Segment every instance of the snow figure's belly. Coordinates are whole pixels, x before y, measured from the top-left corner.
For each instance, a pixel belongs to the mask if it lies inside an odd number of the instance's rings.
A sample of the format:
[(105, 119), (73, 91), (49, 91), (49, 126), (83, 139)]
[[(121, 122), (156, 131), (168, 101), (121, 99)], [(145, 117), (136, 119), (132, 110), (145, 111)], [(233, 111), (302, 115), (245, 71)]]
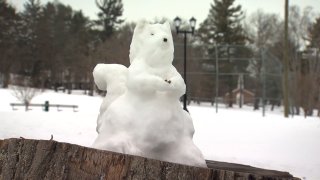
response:
[(94, 148), (147, 157), (160, 160), (196, 166), (206, 166), (205, 161), (200, 151), (194, 144), (192, 140), (194, 130), (190, 115), (183, 110), (178, 99), (186, 92), (186, 86), (184, 80), (172, 64), (174, 52), (174, 46), (172, 38), (170, 24), (166, 22), (164, 25), (158, 24), (139, 23), (135, 29), (130, 48), (130, 66), (122, 72), (120, 67), (116, 66), (101, 66), (103, 71), (97, 70), (95, 81), (103, 88), (108, 85), (108, 91), (113, 88), (116, 92), (120, 89), (116, 87), (119, 82), (116, 77), (121, 73), (126, 81), (119, 87), (124, 87), (125, 91), (112, 102), (104, 104), (98, 119), (98, 136), (93, 145)]
[(134, 141), (142, 148), (148, 149), (152, 149), (157, 148), (158, 145), (171, 144), (178, 140), (181, 135), (183, 131), (183, 121), (181, 111), (179, 108), (180, 105), (175, 102), (169, 101), (164, 101), (162, 96), (161, 95), (150, 98), (147, 100), (138, 98), (132, 98), (132, 96), (124, 95), (118, 99), (112, 104), (108, 110), (105, 115), (106, 119), (105, 120), (108, 125), (106, 128), (112, 128), (111, 132), (118, 133), (124, 131), (131, 137), (134, 137)]
[(102, 121), (101, 130), (93, 146), (95, 148), (108, 150), (123, 153), (141, 156), (166, 161), (206, 167), (205, 162), (200, 151), (193, 143), (192, 138), (194, 131), (191, 118), (181, 107), (179, 101), (173, 99), (164, 94), (158, 93), (149, 96), (145, 94), (143, 97), (134, 95), (127, 92), (112, 103), (106, 112), (102, 114)]

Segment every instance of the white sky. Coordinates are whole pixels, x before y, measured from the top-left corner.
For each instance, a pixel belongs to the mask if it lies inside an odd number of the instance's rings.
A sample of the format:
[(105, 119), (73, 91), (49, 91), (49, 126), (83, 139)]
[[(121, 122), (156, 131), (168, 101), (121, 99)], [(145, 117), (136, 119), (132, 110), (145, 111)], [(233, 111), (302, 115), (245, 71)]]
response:
[[(124, 9), (123, 17), (128, 21), (136, 21), (142, 19), (147, 19), (151, 20), (157, 17), (159, 18), (166, 17), (170, 19), (174, 19), (177, 15), (185, 19), (189, 19), (193, 16), (196, 18), (198, 23), (201, 23), (207, 16), (210, 8), (210, 4), (213, 3), (213, 0), (122, 0)], [(280, 14), (278, 15), (283, 16), (284, 0), (236, 0), (234, 4), (241, 4), (243, 10), (247, 12), (248, 15), (257, 10), (261, 9), (266, 12), (270, 12)], [(88, 16), (92, 19), (96, 19), (96, 15), (98, 10), (95, 4), (95, 0), (59, 0), (64, 4), (70, 5), (73, 9), (78, 10), (82, 10), (86, 16)], [(289, 5), (297, 5), (301, 8), (305, 8), (307, 6), (312, 6), (314, 10), (319, 16), (320, 10), (320, 0), (291, 0)], [(23, 8), (23, 4), (28, 0), (7, 0), (10, 2), (20, 10)], [(41, 0), (41, 3), (45, 4), (46, 3), (53, 0)]]

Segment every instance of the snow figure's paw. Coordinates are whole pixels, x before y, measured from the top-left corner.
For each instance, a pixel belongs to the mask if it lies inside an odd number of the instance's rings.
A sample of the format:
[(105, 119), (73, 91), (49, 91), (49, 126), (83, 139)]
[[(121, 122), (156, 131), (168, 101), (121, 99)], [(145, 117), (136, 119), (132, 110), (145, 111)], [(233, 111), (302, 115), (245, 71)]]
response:
[(158, 88), (155, 90), (162, 91), (171, 91), (173, 88), (171, 82), (170, 83), (163, 79), (159, 77), (158, 77), (154, 80), (156, 81), (155, 85), (157, 85), (154, 87)]
[(165, 81), (170, 85), (170, 91), (167, 93), (174, 96), (177, 98), (181, 97), (184, 93), (185, 94), (186, 89), (186, 85), (185, 85), (184, 81), (180, 75), (178, 75), (168, 80)]

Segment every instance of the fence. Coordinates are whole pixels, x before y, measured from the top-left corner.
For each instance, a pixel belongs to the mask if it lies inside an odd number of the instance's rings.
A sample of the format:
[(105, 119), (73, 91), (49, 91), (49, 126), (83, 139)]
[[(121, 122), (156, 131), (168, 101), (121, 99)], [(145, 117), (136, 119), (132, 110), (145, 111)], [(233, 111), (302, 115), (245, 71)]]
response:
[[(214, 106), (218, 113), (219, 107), (223, 106), (232, 107), (236, 104), (241, 108), (243, 105), (252, 106), (253, 110), (262, 109), (262, 114), (265, 115), (265, 109), (266, 105), (271, 105), (272, 110), (277, 105), (281, 105), (282, 83), (282, 68), (281, 61), (271, 53), (264, 49), (254, 49), (254, 47), (234, 45), (215, 45), (211, 47), (197, 46), (188, 46), (187, 55), (187, 92), (188, 102), (202, 103), (207, 102)], [(183, 73), (183, 51), (181, 51), (183, 44), (175, 44), (175, 57), (174, 64), (182, 75)]]

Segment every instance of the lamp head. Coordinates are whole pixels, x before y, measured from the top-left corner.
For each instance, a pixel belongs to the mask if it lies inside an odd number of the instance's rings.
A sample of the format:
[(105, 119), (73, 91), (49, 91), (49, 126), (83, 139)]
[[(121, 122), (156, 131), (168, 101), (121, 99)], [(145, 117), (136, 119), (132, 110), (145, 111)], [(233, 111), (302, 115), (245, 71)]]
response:
[(174, 20), (175, 25), (176, 29), (177, 33), (178, 32), (181, 24), (181, 19), (178, 17), (177, 16)]
[(195, 29), (196, 24), (196, 20), (193, 16), (189, 21), (192, 31), (192, 35), (193, 34)]

